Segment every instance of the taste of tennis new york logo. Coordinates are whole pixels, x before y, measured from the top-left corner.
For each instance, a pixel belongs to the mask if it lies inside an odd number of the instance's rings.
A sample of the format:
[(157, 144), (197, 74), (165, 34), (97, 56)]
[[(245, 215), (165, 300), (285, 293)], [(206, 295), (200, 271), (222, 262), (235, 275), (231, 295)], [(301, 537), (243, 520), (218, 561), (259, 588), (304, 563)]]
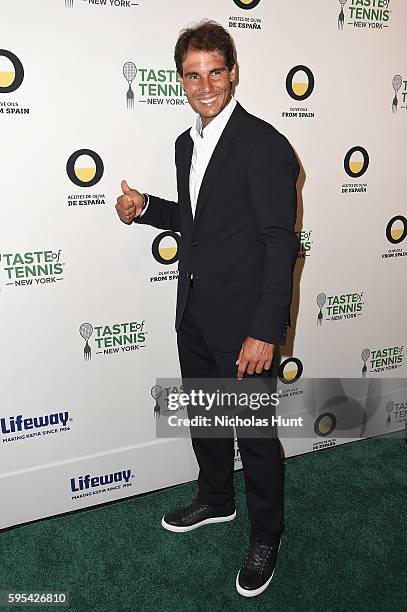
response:
[[(99, 154), (90, 149), (85, 148), (77, 150), (70, 155), (66, 164), (66, 169), (67, 175), (71, 182), (76, 186), (84, 189), (88, 189), (96, 185), (100, 181), (103, 176), (104, 170), (104, 164)], [(69, 207), (83, 206), (104, 205), (106, 201), (106, 197), (104, 193), (87, 192), (68, 194), (67, 199), (67, 203)]]
[[(304, 65), (297, 65), (290, 69), (287, 75), (285, 84), (288, 95), (297, 102), (303, 102), (311, 96), (314, 90), (315, 84), (315, 78), (311, 69)], [(287, 110), (282, 110), (282, 118), (298, 118), (303, 119), (315, 117), (315, 112), (307, 106), (303, 105), (304, 106), (292, 106)]]
[(327, 295), (324, 293), (319, 293), (316, 298), (318, 310), (317, 317), (317, 325), (322, 326), (324, 322), (333, 322), (354, 319), (359, 317), (364, 313), (365, 302), (363, 298), (363, 291), (350, 293)]
[[(0, 94), (11, 94), (17, 91), (23, 83), (24, 77), (24, 67), (19, 57), (9, 50), (0, 49)], [(29, 107), (22, 107), (19, 101), (11, 99), (7, 96), (7, 99), (0, 99), (0, 115), (13, 116), (26, 115), (30, 113)]]
[(301, 230), (296, 232), (299, 242), (299, 250), (297, 255), (298, 259), (303, 259), (311, 255), (311, 250), (313, 245), (313, 241), (311, 238), (312, 230), (311, 229), (307, 230)]
[[(262, 23), (262, 19), (257, 16), (258, 15), (254, 16), (246, 14), (236, 15), (229, 16), (228, 20), (228, 24), (229, 28), (236, 28), (250, 30), (260, 30)], [(240, 9), (245, 11), (249, 11), (255, 8), (260, 4), (261, 0), (233, 0), (233, 3)]]
[[(160, 384), (156, 384), (151, 387), (150, 393), (155, 402), (153, 409), (154, 418), (160, 418), (162, 414), (167, 413), (173, 412), (173, 410), (169, 411), (168, 404), (169, 403), (171, 394), (180, 394), (183, 390), (183, 385), (179, 384), (175, 385), (171, 380), (171, 384), (163, 386)], [(175, 410), (179, 411), (183, 410), (183, 407), (181, 405)]]
[(127, 83), (126, 102), (128, 109), (133, 109), (135, 102), (144, 103), (149, 105), (160, 106), (164, 105), (171, 106), (183, 106), (187, 104), (186, 95), (180, 82), (179, 75), (175, 69), (138, 67), (133, 61), (126, 61), (122, 68), (122, 73)]
[[(350, 178), (355, 179), (359, 178), (365, 174), (369, 166), (370, 160), (368, 152), (364, 147), (357, 145), (348, 150), (344, 157), (343, 166), (346, 173)], [(341, 194), (362, 193), (366, 193), (368, 187), (367, 183), (345, 183), (341, 185)]]
[(404, 398), (406, 399), (393, 401), (394, 400), (387, 400), (385, 403), (385, 411), (387, 415), (386, 422), (387, 428), (391, 428), (392, 425), (404, 425), (407, 421), (407, 396)]
[(390, 4), (390, 0), (337, 0), (340, 8), (337, 20), (337, 26), (339, 30), (343, 30), (345, 25), (353, 26), (351, 27), (378, 31), (388, 27), (391, 13)]
[(122, 9), (127, 8), (131, 8), (139, 6), (140, 0), (135, 1), (133, 0), (64, 0), (66, 8), (72, 8), (80, 6), (82, 7), (86, 5), (92, 7), (101, 8), (105, 7)]
[(404, 345), (399, 346), (393, 346), (374, 348), (367, 347), (362, 350), (360, 356), (361, 356), (362, 364), (361, 373), (363, 377), (373, 374), (377, 374), (397, 369), (403, 366), (405, 362)]
[(29, 287), (43, 285), (53, 285), (63, 280), (63, 276), (65, 263), (62, 260), (62, 250), (60, 249), (55, 251), (51, 250), (40, 250), (25, 252), (4, 252), (0, 254), (0, 263), (3, 275), (3, 284), (7, 286), (24, 287)]
[(390, 245), (387, 250), (381, 254), (381, 259), (394, 259), (407, 256), (406, 242), (407, 232), (407, 218), (403, 215), (394, 215), (388, 222), (386, 226), (385, 235), (387, 240)]
[(85, 343), (83, 349), (83, 356), (85, 361), (91, 361), (94, 352), (97, 355), (111, 356), (120, 353), (129, 353), (133, 351), (137, 351), (146, 346), (146, 334), (148, 333), (145, 328), (146, 320), (134, 321), (104, 325), (93, 325), (90, 323), (82, 323), (79, 328), (79, 333)]

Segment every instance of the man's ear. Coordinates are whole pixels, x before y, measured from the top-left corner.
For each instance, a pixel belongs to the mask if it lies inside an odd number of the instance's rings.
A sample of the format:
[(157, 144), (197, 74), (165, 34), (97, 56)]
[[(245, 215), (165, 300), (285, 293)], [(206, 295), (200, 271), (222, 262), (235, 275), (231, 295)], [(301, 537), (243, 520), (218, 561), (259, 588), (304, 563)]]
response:
[(233, 83), (235, 82), (237, 74), (237, 68), (235, 63), (233, 67), (230, 71), (230, 82)]

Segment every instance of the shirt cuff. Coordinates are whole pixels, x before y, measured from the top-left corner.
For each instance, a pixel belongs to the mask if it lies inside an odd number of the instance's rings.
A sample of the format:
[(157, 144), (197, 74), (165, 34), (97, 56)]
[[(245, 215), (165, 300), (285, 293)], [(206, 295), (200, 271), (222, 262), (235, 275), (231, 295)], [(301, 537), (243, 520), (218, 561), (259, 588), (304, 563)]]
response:
[(145, 213), (148, 207), (149, 203), (149, 196), (148, 194), (144, 194), (143, 193), (145, 202), (142, 211), (139, 216), (140, 217)]

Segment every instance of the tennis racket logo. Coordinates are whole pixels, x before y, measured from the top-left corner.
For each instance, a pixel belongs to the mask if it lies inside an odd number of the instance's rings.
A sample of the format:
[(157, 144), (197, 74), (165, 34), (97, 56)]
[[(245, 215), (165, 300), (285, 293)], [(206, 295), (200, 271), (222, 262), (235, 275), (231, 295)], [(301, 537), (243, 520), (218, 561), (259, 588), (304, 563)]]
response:
[(362, 376), (365, 377), (366, 377), (367, 373), (367, 362), (370, 356), (371, 352), (369, 348), (366, 348), (362, 350), (361, 354), (361, 358), (363, 362), (362, 372)]
[(154, 385), (151, 389), (151, 394), (154, 400), (155, 400), (154, 413), (154, 418), (159, 418), (161, 413), (161, 408), (159, 403), (159, 399), (163, 393), (163, 389), (161, 385)]
[(345, 18), (343, 9), (345, 4), (347, 3), (347, 0), (339, 0), (340, 6), (340, 12), (338, 18), (338, 28), (339, 30), (343, 30)]
[(128, 83), (128, 89), (126, 94), (127, 108), (132, 110), (134, 107), (134, 93), (132, 89), (132, 84), (137, 74), (137, 70), (136, 65), (132, 62), (126, 62), (123, 66), (123, 73), (124, 77)]
[(392, 86), (394, 91), (394, 96), (392, 102), (392, 113), (396, 113), (398, 109), (398, 93), (402, 85), (403, 81), (401, 75), (395, 75), (393, 78), (392, 82)]
[(326, 296), (324, 293), (320, 293), (317, 297), (316, 301), (319, 308), (319, 312), (317, 318), (317, 325), (322, 326), (324, 316), (323, 315), (323, 310), (322, 312), (323, 307), (325, 304), (326, 300)]
[(388, 428), (391, 424), (392, 423), (391, 414), (393, 412), (394, 408), (394, 402), (392, 401), (388, 401), (386, 404), (386, 410), (388, 415), (387, 417), (386, 424)]
[(84, 360), (87, 361), (91, 360), (91, 348), (89, 345), (89, 340), (92, 335), (94, 330), (92, 325), (89, 323), (84, 323), (79, 327), (79, 332), (81, 336), (85, 341), (84, 354)]

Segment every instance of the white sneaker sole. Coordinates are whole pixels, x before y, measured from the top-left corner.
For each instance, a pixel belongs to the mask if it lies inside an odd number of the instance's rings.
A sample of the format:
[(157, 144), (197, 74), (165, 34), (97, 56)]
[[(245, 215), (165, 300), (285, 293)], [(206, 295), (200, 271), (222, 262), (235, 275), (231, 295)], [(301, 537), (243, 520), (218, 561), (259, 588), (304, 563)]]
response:
[(273, 572), (270, 577), (265, 584), (257, 589), (253, 590), (246, 590), (241, 588), (238, 581), (240, 570), (236, 578), (236, 588), (239, 594), (245, 597), (252, 597), (256, 596), (260, 594), (266, 590), (273, 577), (275, 569)]
[[(275, 567), (270, 577), (265, 584), (258, 588), (259, 589), (251, 590), (246, 590), (244, 589), (240, 586), (238, 581), (240, 573), (240, 569), (236, 578), (236, 588), (239, 594), (245, 597), (253, 597), (258, 595), (265, 591), (270, 583), (273, 577), (275, 571)], [(278, 551), (280, 548), (281, 544), (281, 540), (280, 539)]]
[(190, 526), (182, 527), (174, 526), (170, 524), (165, 521), (165, 517), (163, 517), (161, 522), (162, 526), (169, 531), (177, 533), (181, 533), (191, 531), (197, 528), (207, 524), (218, 523), (232, 521), (236, 516), (236, 510), (234, 513), (230, 515), (222, 517), (215, 517), (206, 519), (195, 524)]

